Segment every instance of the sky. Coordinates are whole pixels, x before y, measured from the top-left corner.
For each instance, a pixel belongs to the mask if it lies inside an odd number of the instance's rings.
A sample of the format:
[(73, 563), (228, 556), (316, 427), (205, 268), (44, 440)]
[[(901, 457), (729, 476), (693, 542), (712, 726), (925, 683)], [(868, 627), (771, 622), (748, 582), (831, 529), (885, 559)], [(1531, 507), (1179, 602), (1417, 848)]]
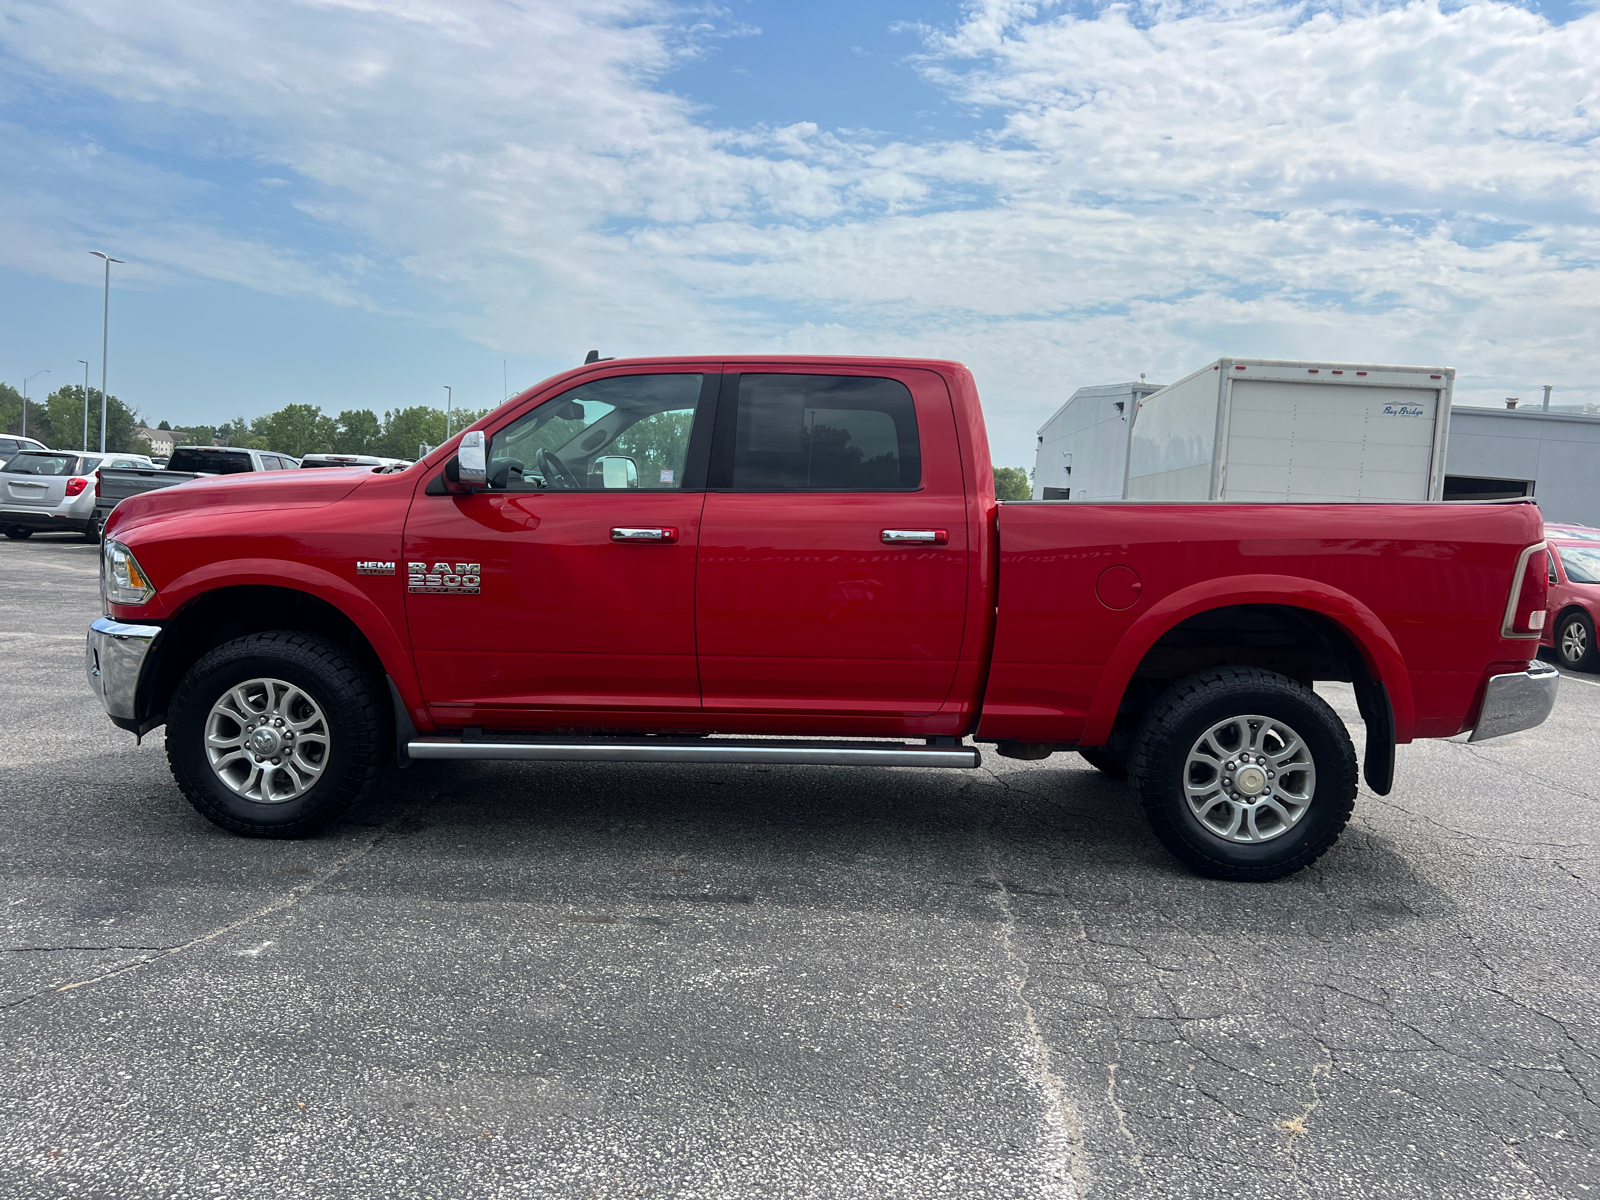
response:
[(1249, 0), (1076, 4), (1031, 0), (671, 3), (665, 0), (51, 0), (0, 0), (0, 378), (36, 394), (101, 370), (102, 249), (128, 262), (112, 269), (108, 386), (153, 421), (217, 423), (307, 401), (328, 411), (444, 403), (485, 407), (600, 350), (602, 354), (843, 353), (956, 357), (976, 372), (998, 464), (1031, 465), (1035, 431), (1077, 387), (1138, 378), (1167, 383), (1226, 354), (1456, 367), (1458, 400), (1491, 404), (1556, 385), (1556, 403), (1600, 402), (1600, 13), (1592, 2), (1272, 4)]

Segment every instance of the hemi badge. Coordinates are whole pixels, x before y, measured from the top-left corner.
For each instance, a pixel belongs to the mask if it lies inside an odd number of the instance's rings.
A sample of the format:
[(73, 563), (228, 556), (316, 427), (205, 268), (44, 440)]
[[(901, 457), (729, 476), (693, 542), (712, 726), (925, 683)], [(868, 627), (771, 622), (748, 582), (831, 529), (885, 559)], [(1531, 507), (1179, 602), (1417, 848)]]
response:
[(357, 560), (356, 565), (356, 574), (361, 575), (382, 575), (393, 576), (396, 572), (396, 563), (392, 561), (375, 561)]

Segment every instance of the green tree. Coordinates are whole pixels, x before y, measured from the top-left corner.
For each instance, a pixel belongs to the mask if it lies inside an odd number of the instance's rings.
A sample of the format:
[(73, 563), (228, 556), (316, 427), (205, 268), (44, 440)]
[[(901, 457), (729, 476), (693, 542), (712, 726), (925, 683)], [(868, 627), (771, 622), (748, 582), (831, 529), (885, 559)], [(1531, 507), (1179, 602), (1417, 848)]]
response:
[[(0, 429), (7, 433), (19, 435), (23, 433), (23, 399), (21, 393), (9, 384), (0, 383)], [(47, 408), (31, 396), (27, 401), (26, 435), (50, 446), (51, 440)]]
[(250, 422), (241, 416), (237, 416), (233, 420), (217, 427), (215, 437), (228, 446), (249, 449), (269, 449), (263, 438), (258, 437), (253, 433)]
[(323, 415), (319, 407), (308, 404), (290, 404), (273, 413), (257, 419), (252, 426), (252, 436), (265, 441), (265, 448), (297, 457), (310, 453), (323, 453), (330, 450), (335, 430), (334, 420)]
[[(81, 447), (84, 439), (85, 390), (82, 385), (70, 384), (49, 393), (45, 405), (51, 445), (64, 449)], [(106, 450), (128, 453), (149, 453), (149, 443), (142, 438), (136, 439), (132, 430), (140, 423), (138, 412), (112, 394), (106, 399)], [(88, 390), (88, 450), (98, 450), (100, 443), (101, 391), (91, 386)], [(30, 436), (41, 436), (32, 434), (33, 412), (30, 404)]]
[(1025, 500), (1031, 498), (1032, 491), (1027, 470), (1020, 467), (1004, 467), (994, 466), (993, 470), (995, 489), (997, 500)]
[[(384, 456), (407, 459), (416, 459), (419, 445), (437, 446), (445, 440), (445, 413), (439, 408), (428, 406), (415, 406), (385, 412), (379, 453)], [(452, 420), (452, 427), (458, 429), (463, 427)]]
[(156, 428), (161, 431), (171, 432), (173, 428), (167, 420), (161, 420)]
[(332, 452), (343, 454), (376, 454), (383, 435), (382, 424), (376, 414), (369, 409), (341, 411), (334, 420), (334, 432), (332, 438)]

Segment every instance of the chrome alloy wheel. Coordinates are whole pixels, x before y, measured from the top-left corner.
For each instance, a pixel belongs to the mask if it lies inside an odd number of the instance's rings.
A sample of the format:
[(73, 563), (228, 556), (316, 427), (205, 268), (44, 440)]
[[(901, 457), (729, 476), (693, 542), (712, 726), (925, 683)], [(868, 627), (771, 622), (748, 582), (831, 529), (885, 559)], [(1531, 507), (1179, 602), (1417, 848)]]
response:
[(257, 678), (230, 687), (212, 706), (205, 723), (205, 748), (211, 768), (224, 785), (243, 798), (262, 803), (283, 803), (302, 796), (320, 779), (329, 759), (330, 737), (327, 720), (317, 703), (302, 689), (279, 679)]
[(1588, 630), (1581, 618), (1573, 617), (1565, 623), (1560, 633), (1560, 648), (1563, 658), (1569, 665), (1580, 663), (1588, 652)]
[(1315, 765), (1304, 739), (1283, 721), (1260, 715), (1241, 715), (1216, 723), (1196, 740), (1187, 756), (1184, 771), (1184, 793), (1191, 812), (1210, 833), (1229, 841), (1245, 843), (1265, 842), (1282, 835), (1295, 826), (1309, 809), (1316, 785)]

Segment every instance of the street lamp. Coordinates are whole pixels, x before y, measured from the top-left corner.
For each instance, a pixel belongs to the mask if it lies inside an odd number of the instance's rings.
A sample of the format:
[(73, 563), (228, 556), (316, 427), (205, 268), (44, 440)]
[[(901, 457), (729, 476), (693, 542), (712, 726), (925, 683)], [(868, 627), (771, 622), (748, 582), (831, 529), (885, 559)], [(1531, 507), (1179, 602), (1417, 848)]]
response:
[(23, 379), (22, 429), (21, 432), (22, 436), (26, 437), (27, 398), (27, 387), (30, 380), (41, 374), (50, 373), (49, 369), (42, 369)]
[(89, 360), (76, 360), (85, 366), (83, 434), (83, 451), (87, 452), (88, 421), (89, 413)]
[(106, 356), (108, 344), (109, 291), (110, 267), (113, 263), (122, 264), (126, 261), (115, 259), (100, 251), (91, 251), (91, 255), (102, 258), (105, 262), (105, 274), (103, 320), (102, 373), (102, 398), (100, 420), (100, 452), (104, 452), (106, 448), (107, 398), (106, 388), (107, 376)]
[(445, 440), (448, 441), (450, 436), (451, 422), (451, 413), (453, 401), (453, 393), (450, 385), (442, 385), (447, 392), (446, 431), (446, 436)]

